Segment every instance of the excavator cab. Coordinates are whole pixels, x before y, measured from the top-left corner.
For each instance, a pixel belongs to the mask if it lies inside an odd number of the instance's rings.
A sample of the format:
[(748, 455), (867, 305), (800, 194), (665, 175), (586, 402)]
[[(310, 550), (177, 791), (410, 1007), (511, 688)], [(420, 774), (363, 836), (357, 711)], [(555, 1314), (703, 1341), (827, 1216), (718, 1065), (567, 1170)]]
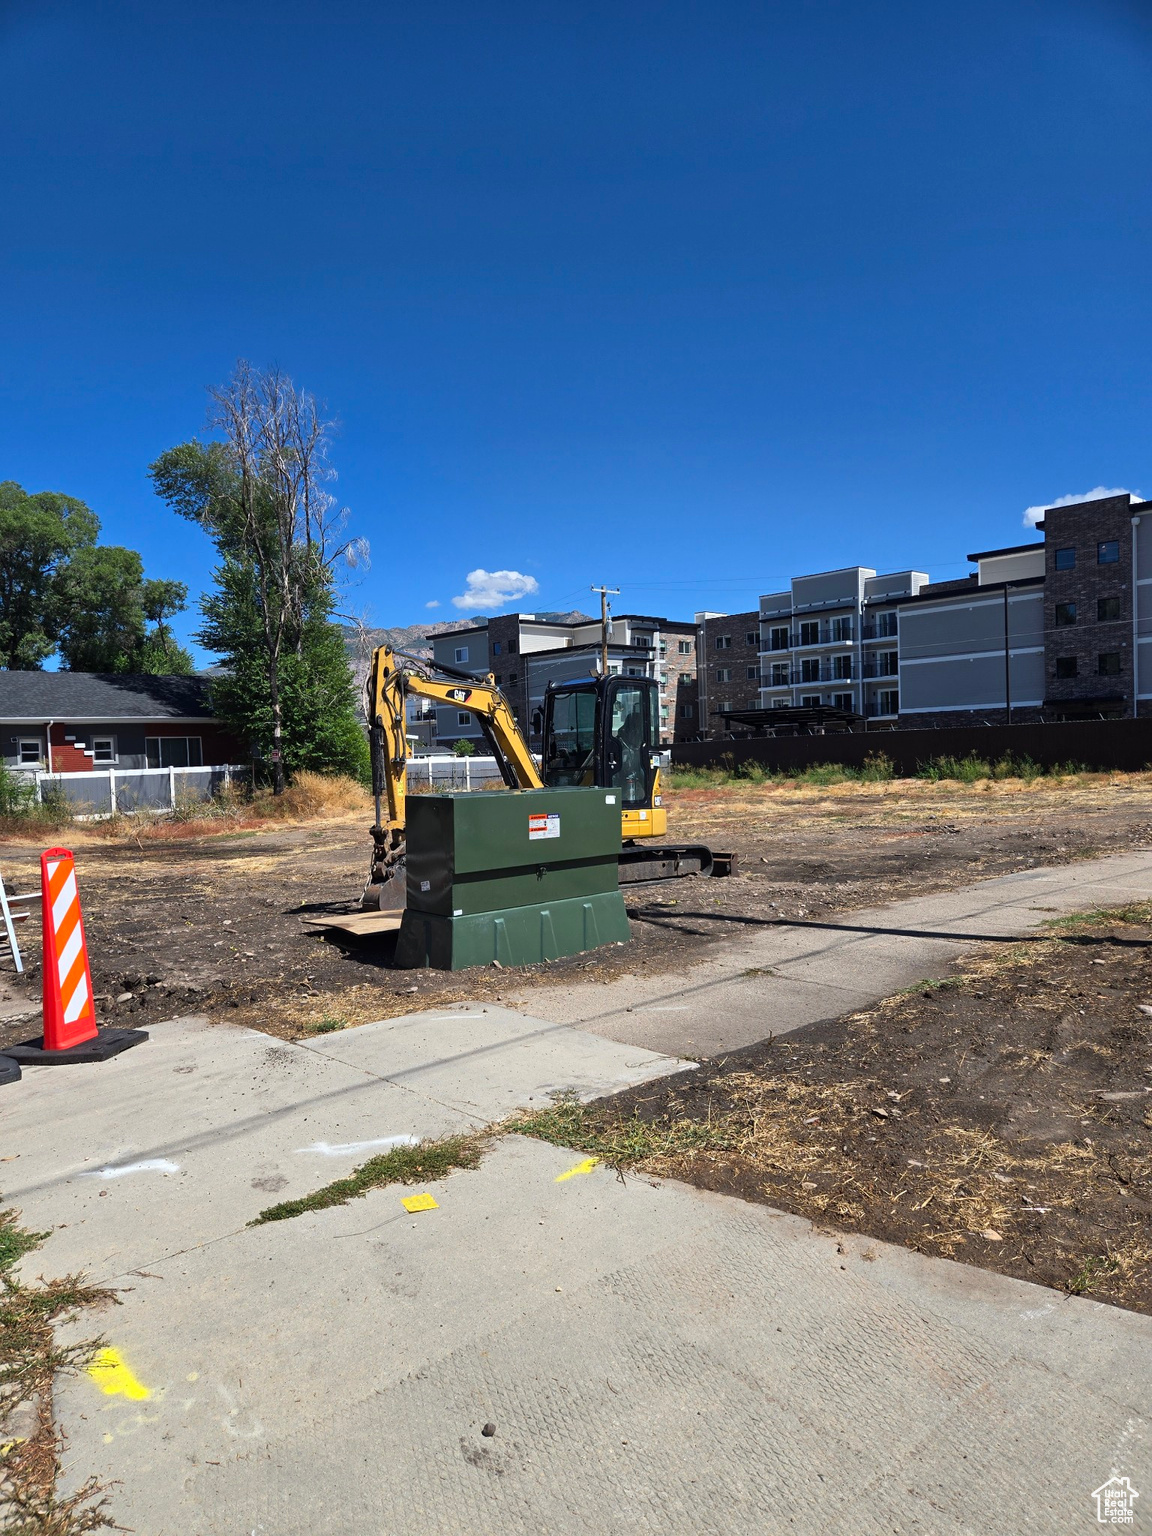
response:
[(666, 814), (661, 805), (658, 764), (654, 754), (659, 750), (659, 695), (656, 680), (611, 675), (579, 682), (549, 685), (544, 698), (542, 776), (548, 786), (586, 785), (619, 791), (624, 840), (665, 835)]

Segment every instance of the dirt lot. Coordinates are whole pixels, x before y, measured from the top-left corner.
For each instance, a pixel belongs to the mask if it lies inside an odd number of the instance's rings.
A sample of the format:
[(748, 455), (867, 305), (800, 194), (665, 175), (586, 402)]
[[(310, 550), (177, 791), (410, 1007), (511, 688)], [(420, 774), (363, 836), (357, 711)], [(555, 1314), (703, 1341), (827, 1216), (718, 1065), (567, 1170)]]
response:
[[(680, 968), (739, 935), (744, 920), (816, 916), (951, 886), (1040, 863), (1060, 863), (1098, 853), (1152, 845), (1152, 774), (968, 785), (911, 781), (816, 788), (770, 785), (679, 791), (671, 794), (671, 837), (737, 851), (739, 873), (731, 880), (689, 881), (630, 897), (632, 944), (513, 973), (492, 969), (457, 976), (392, 969), (392, 941), (378, 940), (344, 949), (307, 931), (307, 914), (350, 909), (360, 895), (367, 859), (367, 812), (299, 825), (161, 840), (72, 829), (64, 839), (74, 846), (101, 1020), (110, 1024), (144, 1024), (194, 1008), (288, 1037), (399, 1013), (459, 996), (499, 997), (504, 990), (579, 974), (609, 978), (626, 970)], [(0, 1045), (29, 1037), (39, 1020), (35, 922), (25, 926), (32, 965), (23, 984), (6, 972), (0, 990)], [(31, 889), (38, 882), (37, 843), (0, 844), (0, 867), (10, 888)]]
[(897, 996), (870, 1010), (742, 1050), (694, 1071), (587, 1106), (563, 1105), (525, 1122), (529, 1132), (603, 1156), (619, 1166), (678, 1178), (804, 1215), (819, 1224), (896, 1242), (1079, 1294), (1152, 1313), (1152, 905), (1050, 929), (1057, 937), (990, 951), (958, 976)]

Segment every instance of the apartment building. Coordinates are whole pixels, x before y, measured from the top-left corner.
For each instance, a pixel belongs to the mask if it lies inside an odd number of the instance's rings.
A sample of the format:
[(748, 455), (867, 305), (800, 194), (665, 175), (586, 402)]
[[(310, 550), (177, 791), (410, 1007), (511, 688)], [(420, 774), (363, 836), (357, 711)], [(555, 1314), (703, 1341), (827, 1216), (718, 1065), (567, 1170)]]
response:
[[(571, 621), (518, 613), (477, 620), (473, 627), (433, 638), (434, 660), (477, 676), (493, 673), (530, 745), (540, 746), (544, 696), (548, 683), (570, 681), (599, 673), (601, 657), (601, 622), (597, 619)], [(665, 743), (692, 737), (696, 731), (696, 633), (693, 625), (651, 615), (623, 614), (612, 617), (608, 651), (609, 671), (628, 676), (655, 678), (659, 685), (661, 740)], [(482, 744), (482, 733), (478, 722), (468, 710), (437, 707), (437, 737), (442, 744), (465, 738)]]
[(728, 712), (824, 706), (895, 725), (899, 712), (898, 610), (902, 600), (919, 592), (929, 577), (913, 569), (879, 576), (873, 568), (851, 567), (793, 578), (787, 590), (762, 596), (758, 610), (730, 615), (698, 613), (698, 691), (703, 734), (723, 732)]
[(1049, 509), (1037, 528), (1043, 540), (969, 555), (977, 570), (962, 580), (927, 585), (900, 606), (900, 725), (912, 727), (1152, 714), (1152, 504), (1125, 494)]

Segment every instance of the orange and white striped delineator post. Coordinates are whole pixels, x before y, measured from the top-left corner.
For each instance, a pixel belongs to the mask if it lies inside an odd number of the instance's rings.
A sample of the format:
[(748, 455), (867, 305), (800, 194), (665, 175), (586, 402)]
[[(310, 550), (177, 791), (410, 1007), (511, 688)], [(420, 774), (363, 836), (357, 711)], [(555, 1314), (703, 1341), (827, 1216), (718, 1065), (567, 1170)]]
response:
[(97, 1030), (93, 992), (73, 854), (65, 848), (52, 848), (41, 855), (42, 903), (43, 1039), (7, 1049), (5, 1054), (20, 1062), (46, 1064), (103, 1060), (147, 1039), (146, 1032), (133, 1030)]

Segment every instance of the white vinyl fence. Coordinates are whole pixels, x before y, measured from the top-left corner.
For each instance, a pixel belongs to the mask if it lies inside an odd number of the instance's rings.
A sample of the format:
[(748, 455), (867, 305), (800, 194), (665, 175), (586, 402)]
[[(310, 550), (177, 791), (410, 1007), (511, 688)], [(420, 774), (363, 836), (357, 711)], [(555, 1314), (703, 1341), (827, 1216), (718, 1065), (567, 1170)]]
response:
[(490, 756), (463, 757), (452, 754), (431, 756), (409, 758), (407, 764), (407, 780), (409, 792), (425, 789), (436, 791), (468, 791), (492, 782), (503, 783), (496, 759)]
[(249, 768), (241, 765), (207, 765), (195, 767), (185, 767), (120, 769), (112, 767), (65, 773), (25, 772), (24, 777), (35, 781), (37, 798), (42, 801), (47, 791), (61, 793), (78, 817), (104, 818), (116, 813), (129, 814), (139, 811), (172, 811), (181, 802), (196, 799), (207, 801), (224, 786), (235, 780), (246, 780)]

